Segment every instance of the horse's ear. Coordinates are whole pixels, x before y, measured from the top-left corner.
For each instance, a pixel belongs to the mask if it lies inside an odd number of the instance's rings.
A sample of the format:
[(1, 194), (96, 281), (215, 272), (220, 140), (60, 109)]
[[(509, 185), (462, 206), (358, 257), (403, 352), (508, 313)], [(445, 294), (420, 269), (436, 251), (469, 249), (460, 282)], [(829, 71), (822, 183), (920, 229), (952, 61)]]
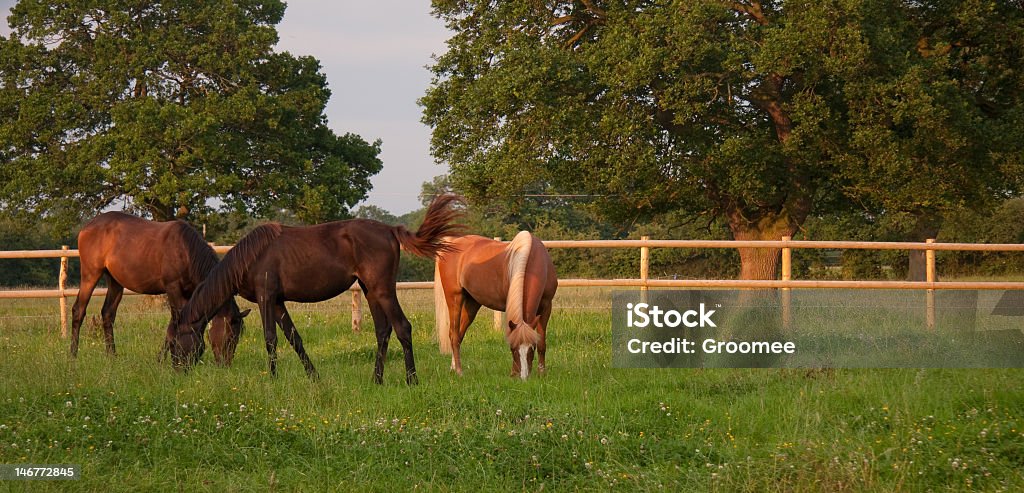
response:
[(240, 317), (238, 318), (244, 318), (250, 314), (251, 310), (252, 309), (247, 309), (241, 312), (240, 313)]
[(509, 319), (508, 324), (509, 330), (515, 330), (516, 326), (516, 323), (510, 320)]

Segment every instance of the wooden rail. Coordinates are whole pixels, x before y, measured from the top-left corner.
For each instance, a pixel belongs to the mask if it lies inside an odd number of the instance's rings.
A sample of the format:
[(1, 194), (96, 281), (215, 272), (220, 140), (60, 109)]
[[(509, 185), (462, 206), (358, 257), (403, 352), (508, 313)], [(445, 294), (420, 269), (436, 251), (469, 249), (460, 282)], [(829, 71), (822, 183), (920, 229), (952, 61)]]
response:
[[(929, 327), (934, 327), (935, 313), (934, 290), (1024, 290), (1024, 282), (936, 282), (935, 251), (983, 251), (1024, 252), (1024, 244), (937, 243), (930, 239), (925, 242), (793, 241), (787, 236), (778, 241), (689, 240), (651, 240), (647, 236), (639, 240), (556, 240), (543, 242), (547, 248), (634, 248), (640, 250), (639, 279), (559, 279), (559, 287), (635, 287), (645, 291), (652, 288), (782, 289), (782, 313), (784, 325), (788, 325), (790, 317), (790, 289), (922, 289), (927, 291), (926, 321)], [(922, 250), (926, 252), (926, 282), (897, 281), (828, 281), (792, 279), (792, 249), (863, 249), (886, 250)], [(650, 248), (764, 248), (779, 249), (782, 255), (781, 280), (649, 279)], [(78, 296), (78, 289), (65, 289), (68, 258), (79, 256), (79, 252), (65, 246), (60, 250), (36, 250), (0, 251), (0, 259), (62, 258), (57, 290), (0, 290), (0, 299), (60, 298), (62, 335), (66, 335), (66, 307), (64, 299)], [(361, 321), (361, 303), (358, 286), (352, 286), (353, 329), (357, 330)], [(398, 289), (433, 289), (433, 281), (397, 283)], [(504, 323), (503, 313), (497, 312), (494, 318), (495, 327), (501, 328)], [(230, 250), (232, 246), (212, 245), (216, 253), (223, 254)], [(96, 289), (93, 296), (105, 296), (106, 289)], [(125, 290), (124, 295), (139, 294)]]
[[(549, 249), (566, 248), (678, 248), (702, 249), (707, 248), (723, 248), (822, 249), (847, 249), (953, 251), (992, 251), (1003, 252), (1024, 251), (1024, 244), (929, 243), (905, 242), (824, 241), (795, 240), (750, 241), (728, 240), (658, 240), (642, 239), (640, 240), (550, 240), (541, 242)], [(78, 250), (34, 250), (0, 251), (0, 259), (54, 258), (79, 256)], [(222, 254), (227, 252), (233, 247), (226, 245), (213, 245), (215, 253)]]

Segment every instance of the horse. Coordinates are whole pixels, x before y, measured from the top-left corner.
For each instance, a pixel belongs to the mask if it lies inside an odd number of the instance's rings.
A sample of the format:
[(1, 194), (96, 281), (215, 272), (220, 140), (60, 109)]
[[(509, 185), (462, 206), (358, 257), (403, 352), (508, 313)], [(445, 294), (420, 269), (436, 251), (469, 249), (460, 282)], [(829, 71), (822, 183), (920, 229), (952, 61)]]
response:
[[(72, 357), (77, 357), (81, 325), (94, 289), (100, 278), (106, 276), (108, 289), (101, 311), (107, 352), (112, 355), (116, 354), (113, 331), (117, 310), (125, 288), (139, 293), (153, 295), (166, 294), (171, 314), (169, 327), (173, 327), (180, 311), (194, 291), (218, 262), (218, 256), (197, 231), (184, 221), (154, 222), (121, 212), (106, 212), (90, 220), (78, 234), (81, 273), (79, 293), (72, 309), (73, 317), (71, 346), (70, 350)], [(216, 362), (224, 367), (230, 365), (234, 350), (243, 329), (243, 319), (251, 310), (241, 311), (231, 297), (216, 307), (210, 334)], [(166, 344), (160, 358), (168, 350)]]
[(522, 231), (508, 244), (475, 235), (468, 235), (450, 240), (451, 250), (438, 256), (435, 267), (435, 279), (434, 286), (436, 327), (441, 353), (452, 355), (451, 367), (458, 375), (462, 375), (460, 346), (481, 305), (507, 313), (508, 321), (504, 336), (512, 354), (512, 375), (525, 380), (531, 372), (535, 348), (538, 358), (538, 372), (545, 373), (546, 331), (557, 286), (556, 270), (543, 244), (528, 232)]
[(309, 377), (316, 379), (318, 375), (304, 348), (301, 338), (285, 306), (286, 301), (310, 303), (328, 300), (347, 290), (357, 281), (365, 296), (374, 321), (377, 345), (374, 379), (377, 384), (383, 383), (383, 367), (392, 327), (404, 351), (407, 384), (417, 383), (411, 335), (411, 326), (397, 299), (396, 286), (401, 248), (419, 256), (430, 258), (450, 248), (443, 241), (443, 237), (460, 234), (462, 226), (453, 222), (462, 213), (450, 206), (462, 199), (449, 193), (433, 200), (419, 229), (413, 234), (403, 226), (392, 226), (368, 219), (345, 220), (304, 227), (289, 227), (271, 223), (260, 226), (241, 239), (216, 267), (181, 310), (178, 326), (168, 336), (173, 364), (186, 368), (193, 364), (197, 353), (201, 353), (203, 322), (221, 303), (235, 293), (258, 304), (262, 319), (271, 375), (276, 375), (277, 325), (298, 355)]

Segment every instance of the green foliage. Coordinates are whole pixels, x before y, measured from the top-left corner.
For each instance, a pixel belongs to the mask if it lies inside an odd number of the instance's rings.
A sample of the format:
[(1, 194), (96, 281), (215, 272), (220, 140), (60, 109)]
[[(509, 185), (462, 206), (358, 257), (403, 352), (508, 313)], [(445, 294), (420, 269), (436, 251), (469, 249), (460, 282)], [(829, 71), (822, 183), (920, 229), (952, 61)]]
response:
[[(0, 259), (0, 286), (9, 287), (45, 287), (49, 289), (57, 289), (60, 264), (60, 258), (51, 259)], [(74, 242), (67, 238), (55, 240), (47, 227), (26, 227), (7, 220), (0, 220), (0, 250), (58, 250), (65, 244), (73, 247)], [(77, 285), (79, 276), (79, 262), (73, 258), (68, 264), (68, 285)]]
[(199, 221), (217, 208), (267, 216), (284, 207), (307, 223), (347, 217), (349, 208), (365, 197), (370, 177), (380, 170), (379, 142), (370, 144), (352, 133), (337, 137), (326, 125), (324, 109), (331, 92), (317, 59), (273, 51), (278, 38), (275, 27), (285, 12), (281, 0), (130, 3), (114, 1), (56, 3), (22, 0), (11, 11), (12, 36), (0, 40), (0, 213), (29, 222), (50, 221), (64, 234), (80, 221), (115, 203), (162, 220), (185, 217)]
[(433, 127), (433, 155), (451, 165), (453, 183), (477, 202), (520, 203), (524, 193), (591, 194), (590, 209), (614, 221), (627, 223), (663, 212), (710, 213), (729, 226), (736, 237), (773, 239), (797, 232), (807, 217), (867, 208), (872, 215), (937, 213), (992, 205), (1023, 177), (1024, 75), (1018, 62), (1023, 58), (1024, 12), (1010, 2), (900, 2), (871, 0), (758, 2), (684, 1), (661, 2), (605, 1), (508, 2), (434, 0), (434, 12), (454, 32), (447, 51), (433, 66), (435, 80), (422, 101), (425, 122)]
[(398, 224), (398, 218), (389, 212), (378, 206), (372, 205), (361, 205), (356, 211), (355, 218), (372, 219), (387, 224)]
[[(947, 218), (939, 241), (977, 243), (1001, 243), (1020, 244), (1024, 243), (1024, 198), (1016, 198), (1005, 202), (993, 210), (983, 213), (964, 211)], [(963, 275), (1000, 275), (1024, 273), (1024, 254), (1017, 252), (937, 252), (937, 265), (941, 272)]]

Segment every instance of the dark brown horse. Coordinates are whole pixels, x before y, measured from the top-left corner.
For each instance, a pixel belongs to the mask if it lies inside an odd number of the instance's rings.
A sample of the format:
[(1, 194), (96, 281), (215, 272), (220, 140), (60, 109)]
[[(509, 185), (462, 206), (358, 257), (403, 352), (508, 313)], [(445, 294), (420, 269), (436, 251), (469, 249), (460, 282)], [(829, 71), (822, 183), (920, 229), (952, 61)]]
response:
[(529, 233), (522, 231), (508, 244), (473, 235), (450, 240), (451, 251), (440, 254), (436, 263), (434, 288), (436, 324), (441, 352), (452, 355), (452, 369), (462, 375), (460, 346), (481, 305), (507, 313), (508, 321), (505, 337), (512, 354), (512, 375), (526, 379), (530, 372), (535, 348), (539, 359), (538, 370), (543, 373), (546, 369), (545, 365), (547, 324), (552, 310), (552, 301), (557, 288), (557, 278), (554, 266), (543, 244)]
[[(85, 225), (78, 236), (81, 270), (80, 290), (73, 308), (71, 354), (76, 357), (78, 350), (80, 329), (92, 293), (101, 277), (106, 276), (108, 289), (102, 309), (102, 316), (107, 352), (115, 354), (113, 330), (116, 313), (125, 288), (139, 293), (155, 295), (166, 294), (171, 313), (170, 327), (175, 325), (180, 311), (194, 291), (219, 261), (216, 254), (196, 230), (183, 221), (153, 222), (120, 212), (108, 212), (98, 216)], [(250, 311), (240, 312), (234, 298), (226, 299), (216, 309), (210, 336), (217, 364), (229, 365), (242, 328), (243, 319)]]
[(415, 383), (416, 379), (410, 324), (397, 300), (396, 285), (401, 248), (419, 256), (431, 258), (445, 249), (443, 237), (457, 233), (462, 227), (453, 223), (460, 213), (450, 207), (459, 198), (445, 194), (432, 202), (420, 227), (414, 235), (402, 226), (392, 226), (365, 219), (341, 221), (306, 227), (286, 227), (276, 224), (259, 226), (247, 235), (230, 251), (183, 308), (177, 328), (167, 335), (174, 363), (179, 366), (190, 366), (201, 351), (203, 322), (214, 310), (234, 293), (258, 304), (262, 319), (271, 375), (276, 373), (277, 325), (300, 358), (308, 375), (315, 378), (317, 374), (284, 303), (290, 301), (309, 303), (330, 299), (347, 290), (357, 281), (364, 292), (373, 317), (378, 346), (374, 376), (376, 383), (382, 383), (384, 362), (391, 333), (395, 331), (404, 353), (407, 383)]

